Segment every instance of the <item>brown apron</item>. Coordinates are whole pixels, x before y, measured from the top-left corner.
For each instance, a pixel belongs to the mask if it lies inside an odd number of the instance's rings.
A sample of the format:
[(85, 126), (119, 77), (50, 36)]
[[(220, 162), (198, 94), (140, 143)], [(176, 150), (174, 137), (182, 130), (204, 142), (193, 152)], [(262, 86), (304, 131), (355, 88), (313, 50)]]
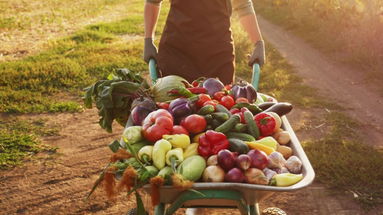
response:
[(232, 82), (234, 78), (234, 49), (230, 26), (231, 6), (229, 0), (171, 0), (171, 7), (168, 15), (166, 24), (159, 44), (158, 63), (159, 68), (163, 76), (170, 75), (178, 75), (185, 78), (189, 81), (193, 81), (199, 77), (218, 77), (223, 83), (227, 84)]

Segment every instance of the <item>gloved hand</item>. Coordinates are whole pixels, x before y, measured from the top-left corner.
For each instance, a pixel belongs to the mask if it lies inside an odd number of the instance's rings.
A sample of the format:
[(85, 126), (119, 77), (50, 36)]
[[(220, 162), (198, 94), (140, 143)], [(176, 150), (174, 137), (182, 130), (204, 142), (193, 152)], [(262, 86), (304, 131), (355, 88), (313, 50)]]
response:
[(152, 58), (156, 59), (158, 51), (157, 52), (157, 47), (154, 45), (153, 40), (152, 38), (145, 38), (144, 45), (144, 60), (147, 64), (151, 58)]
[(261, 67), (264, 65), (265, 61), (265, 49), (264, 42), (263, 40), (259, 40), (255, 45), (255, 47), (253, 52), (251, 56), (249, 56), (249, 60), (248, 65), (251, 66), (255, 63), (257, 62)]

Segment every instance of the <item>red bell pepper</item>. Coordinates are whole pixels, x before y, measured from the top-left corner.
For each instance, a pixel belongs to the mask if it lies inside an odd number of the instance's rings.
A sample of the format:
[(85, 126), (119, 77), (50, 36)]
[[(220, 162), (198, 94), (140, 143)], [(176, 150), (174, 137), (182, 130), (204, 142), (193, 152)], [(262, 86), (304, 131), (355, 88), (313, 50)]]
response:
[(214, 131), (209, 129), (206, 133), (200, 136), (199, 139), (198, 153), (202, 156), (206, 158), (212, 155), (217, 154), (220, 150), (224, 149), (228, 149), (229, 145), (227, 138), (223, 133)]
[(275, 119), (270, 115), (267, 113), (260, 113), (256, 115), (255, 114), (254, 119), (260, 131), (262, 137), (263, 136), (269, 136), (273, 134), (275, 129), (276, 123)]
[(191, 93), (196, 94), (202, 94), (207, 93), (207, 89), (203, 87), (195, 87), (191, 88), (187, 88)]
[(152, 142), (156, 142), (157, 140), (161, 139), (163, 135), (167, 134), (171, 134), (173, 129), (173, 118), (171, 114), (166, 110), (162, 109), (160, 109), (150, 113), (144, 120), (142, 125), (143, 129), (143, 134), (145, 138), (146, 139)]

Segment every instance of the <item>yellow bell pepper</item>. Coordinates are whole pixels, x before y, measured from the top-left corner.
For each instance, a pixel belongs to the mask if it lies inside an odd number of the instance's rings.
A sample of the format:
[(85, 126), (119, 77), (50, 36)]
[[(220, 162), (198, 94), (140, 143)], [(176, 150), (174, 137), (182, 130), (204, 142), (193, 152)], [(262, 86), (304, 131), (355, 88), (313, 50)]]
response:
[(199, 141), (199, 137), (203, 135), (204, 133), (205, 132), (198, 134), (193, 137), (193, 143), (198, 143)]
[(268, 146), (262, 144), (255, 141), (251, 141), (253, 142), (246, 142), (246, 144), (250, 147), (248, 148), (255, 149), (265, 152), (268, 156), (269, 155), (276, 150), (274, 150), (274, 149)]
[(184, 134), (176, 134), (172, 135), (163, 135), (163, 139), (164, 139), (170, 142), (173, 148), (186, 148), (189, 144), (190, 146), (190, 137), (188, 135)]
[(152, 159), (153, 146), (149, 145), (147, 145), (143, 147), (138, 151), (138, 158), (142, 161), (146, 163), (150, 162)]
[(183, 155), (183, 151), (182, 148), (177, 148), (173, 149), (167, 152), (166, 157), (166, 164), (171, 165), (172, 165), (172, 161), (173, 159), (176, 165), (177, 165), (183, 161), (184, 159)]
[(166, 140), (162, 139), (156, 142), (153, 147), (152, 156), (153, 164), (156, 168), (160, 170), (161, 169), (165, 166), (166, 158), (166, 154), (172, 147), (170, 142)]
[(284, 187), (293, 185), (302, 180), (303, 176), (302, 174), (283, 173), (282, 174), (278, 174), (274, 175), (271, 181), (271, 185), (275, 185), (280, 187)]
[(189, 145), (184, 151), (183, 155), (184, 159), (193, 155), (198, 155), (198, 143), (193, 143)]
[(272, 149), (277, 150), (278, 145), (279, 145), (278, 143), (273, 137), (269, 136), (267, 137), (265, 137), (259, 140), (255, 141), (256, 142), (269, 147), (274, 148)]

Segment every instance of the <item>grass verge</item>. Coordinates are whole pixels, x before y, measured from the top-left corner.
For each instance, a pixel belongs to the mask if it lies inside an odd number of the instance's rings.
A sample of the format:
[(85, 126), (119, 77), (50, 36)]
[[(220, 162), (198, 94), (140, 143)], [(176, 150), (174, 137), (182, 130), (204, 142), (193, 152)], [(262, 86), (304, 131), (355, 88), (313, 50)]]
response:
[(25, 158), (35, 154), (42, 151), (51, 153), (56, 151), (57, 148), (51, 147), (47, 145), (42, 144), (39, 137), (46, 136), (52, 136), (58, 134), (58, 128), (48, 128), (45, 124), (44, 119), (34, 120), (35, 121), (18, 120), (0, 121), (0, 169), (9, 169), (13, 167), (21, 164)]

